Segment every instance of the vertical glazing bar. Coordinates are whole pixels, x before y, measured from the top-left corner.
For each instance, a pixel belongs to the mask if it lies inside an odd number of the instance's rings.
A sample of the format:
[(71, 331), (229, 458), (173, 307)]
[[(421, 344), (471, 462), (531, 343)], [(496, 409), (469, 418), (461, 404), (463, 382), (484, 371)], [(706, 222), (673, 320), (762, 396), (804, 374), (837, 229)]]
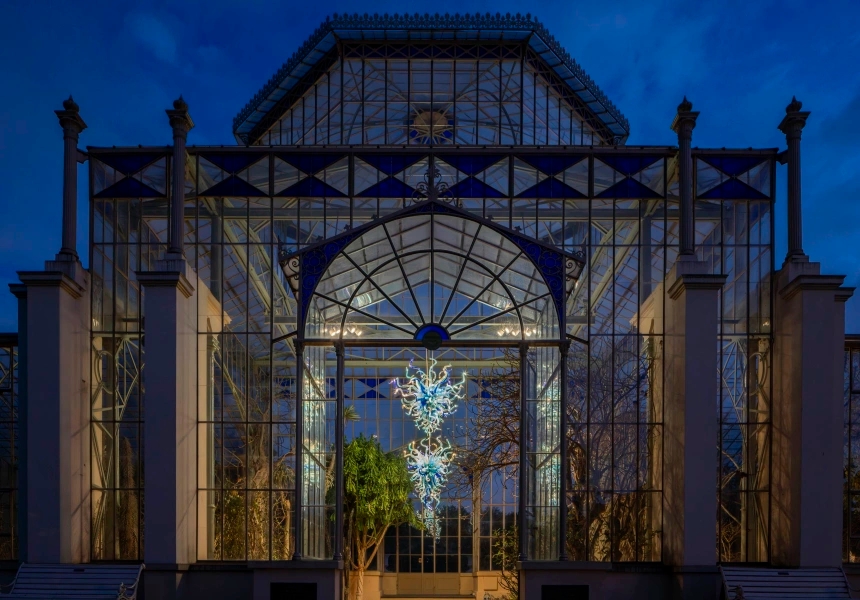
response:
[(559, 505), (560, 514), (559, 523), (559, 544), (558, 553), (560, 562), (568, 560), (566, 541), (568, 517), (568, 474), (569, 470), (567, 423), (568, 388), (568, 360), (570, 345), (570, 340), (560, 342), (559, 351), (559, 370), (560, 412), (560, 454)]
[(344, 465), (343, 461), (344, 443), (344, 386), (345, 364), (345, 349), (342, 341), (336, 343), (335, 348), (337, 365), (336, 366), (336, 402), (335, 447), (336, 455), (335, 459), (336, 515), (334, 547), (334, 560), (343, 560), (344, 528)]
[(527, 394), (528, 387), (526, 379), (528, 371), (528, 351), (529, 345), (523, 341), (519, 345), (519, 372), (520, 394), (520, 421), (519, 444), (519, 487), (518, 494), (519, 562), (528, 560), (527, 519), (526, 515), (528, 486), (527, 465), (528, 457), (527, 453), (528, 433)]
[(304, 342), (300, 340), (294, 341), (296, 361), (296, 447), (295, 488), (295, 514), (294, 518), (295, 526), (295, 539), (293, 560), (303, 560), (303, 533), (304, 529), (303, 522), (303, 456), (304, 434), (303, 404), (304, 356)]

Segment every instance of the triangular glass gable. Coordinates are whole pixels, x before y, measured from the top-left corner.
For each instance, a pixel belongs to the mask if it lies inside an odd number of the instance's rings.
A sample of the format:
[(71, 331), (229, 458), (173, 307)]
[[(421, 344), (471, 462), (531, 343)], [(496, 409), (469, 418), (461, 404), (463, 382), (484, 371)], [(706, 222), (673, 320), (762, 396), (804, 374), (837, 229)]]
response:
[(514, 158), (514, 195), (518, 196), (524, 191), (535, 186), (541, 181), (547, 178), (546, 174), (518, 158)]
[(469, 176), (473, 176), (505, 158), (499, 155), (478, 155), (440, 154), (435, 157), (441, 160)]
[(343, 193), (315, 177), (308, 177), (274, 195), (276, 196), (315, 197), (346, 197)]
[(625, 178), (620, 182), (606, 189), (596, 196), (600, 198), (661, 198), (662, 196), (633, 178)]
[(522, 155), (522, 160), (544, 173), (550, 176), (554, 176), (568, 169), (575, 164), (581, 161), (585, 160), (586, 156), (566, 155)]
[(349, 159), (345, 157), (326, 167), (318, 177), (333, 188), (338, 190), (346, 197), (349, 191)]
[(704, 193), (712, 189), (729, 178), (727, 175), (705, 161), (696, 159), (696, 193), (698, 197)]
[(757, 156), (742, 156), (738, 157), (726, 156), (705, 156), (698, 159), (707, 163), (729, 176), (737, 176), (750, 170), (761, 163), (767, 161), (767, 157)]
[(599, 196), (603, 191), (616, 184), (625, 177), (607, 164), (595, 158), (594, 160), (593, 175), (594, 195)]
[(553, 177), (545, 179), (536, 185), (523, 191), (516, 196), (519, 198), (582, 198), (586, 196), (568, 185)]
[(278, 156), (302, 171), (311, 175), (315, 174), (338, 161), (345, 156), (341, 153), (336, 154), (304, 154), (300, 155), (288, 154), (279, 154)]
[(664, 189), (664, 174), (665, 158), (660, 158), (655, 162), (640, 171), (633, 176), (634, 179), (646, 186), (662, 197)]
[(108, 164), (91, 157), (93, 168), (93, 193), (98, 194), (105, 189), (112, 186), (125, 177), (121, 172)]
[(358, 196), (366, 197), (389, 198), (408, 198), (412, 197), (414, 190), (398, 179), (391, 177), (385, 179), (356, 194)]
[(237, 176), (244, 179), (259, 190), (264, 195), (269, 195), (269, 159), (265, 157), (253, 164), (245, 170), (236, 173)]
[(166, 195), (167, 184), (166, 179), (166, 157), (163, 157), (150, 164), (133, 176), (136, 179), (150, 188), (159, 192), (163, 195)]
[(354, 163), (353, 177), (354, 183), (354, 191), (357, 196), (364, 191), (380, 182), (380, 178), (381, 174), (379, 169), (356, 156)]
[(656, 162), (662, 157), (658, 156), (623, 155), (601, 154), (601, 160), (606, 164), (623, 175), (628, 176), (635, 174)]
[(397, 154), (393, 155), (381, 154), (358, 154), (357, 158), (372, 166), (390, 176), (400, 172), (419, 161), (423, 157), (419, 155), (413, 155)]
[(395, 174), (395, 177), (412, 188), (417, 188), (419, 183), (425, 180), (428, 169), (429, 159), (425, 156), (405, 169)]
[(121, 154), (104, 153), (99, 155), (99, 160), (127, 176), (142, 170), (147, 165), (164, 156), (162, 153), (141, 152), (143, 153)]
[(258, 155), (248, 153), (236, 154), (207, 153), (199, 155), (228, 174), (233, 174), (246, 168), (259, 159)]
[(229, 176), (229, 173), (200, 155), (198, 163), (199, 164), (198, 175), (199, 182), (198, 189), (209, 189)]
[(496, 190), (500, 192), (503, 196), (507, 197), (509, 182), (509, 159), (506, 157), (499, 162), (489, 167), (475, 176), (475, 178)]
[(164, 197), (165, 194), (153, 189), (135, 178), (124, 178), (115, 184), (94, 195), (97, 198), (153, 198)]
[(587, 160), (581, 160), (576, 163), (562, 172), (556, 174), (555, 178), (562, 182), (576, 191), (583, 196), (588, 196), (589, 176), (589, 166)]
[(286, 189), (294, 185), (300, 180), (308, 176), (294, 166), (275, 156), (274, 161), (274, 192), (277, 196)]
[(771, 161), (765, 161), (737, 177), (739, 180), (767, 196), (770, 197), (771, 193)]
[(231, 175), (212, 187), (199, 193), (200, 196), (221, 196), (244, 197), (254, 197), (267, 196), (267, 194), (236, 175)]
[(766, 195), (735, 178), (730, 178), (707, 192), (698, 196), (702, 199), (769, 199)]
[(488, 185), (474, 177), (467, 177), (454, 185), (449, 189), (453, 198), (498, 198), (507, 197), (503, 193)]

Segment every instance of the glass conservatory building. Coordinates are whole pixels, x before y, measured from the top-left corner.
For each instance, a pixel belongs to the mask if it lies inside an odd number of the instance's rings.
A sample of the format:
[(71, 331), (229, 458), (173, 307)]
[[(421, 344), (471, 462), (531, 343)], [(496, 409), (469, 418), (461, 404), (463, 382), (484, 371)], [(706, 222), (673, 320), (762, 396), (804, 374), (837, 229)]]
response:
[[(780, 123), (789, 149), (692, 149), (696, 113), (685, 98), (671, 123), (679, 145), (627, 147), (627, 120), (542, 25), (529, 17), (335, 17), (322, 24), (234, 119), (235, 147), (185, 145), (193, 120), (181, 97), (168, 112), (173, 146), (77, 149), (78, 135), (86, 126), (71, 98), (58, 112), (66, 141), (63, 245), (44, 271), (19, 273), (21, 391), (18, 557), (33, 563), (145, 562), (143, 594), (148, 598), (339, 598), (356, 593), (356, 534), (380, 536), (360, 590), (363, 598), (506, 598), (517, 575), (520, 598), (718, 598), (723, 583), (718, 566), (841, 567), (844, 301), (852, 294), (839, 276), (827, 276), (803, 253), (800, 234), (800, 133), (809, 114), (794, 100)], [(405, 459), (418, 521), (369, 532), (355, 521), (344, 480), (344, 454), (352, 441), (364, 437)], [(90, 220), (88, 270), (74, 253), (77, 162), (88, 164)], [(788, 164), (789, 254), (778, 268), (773, 236), (778, 164)], [(434, 374), (445, 381), (426, 393)]]

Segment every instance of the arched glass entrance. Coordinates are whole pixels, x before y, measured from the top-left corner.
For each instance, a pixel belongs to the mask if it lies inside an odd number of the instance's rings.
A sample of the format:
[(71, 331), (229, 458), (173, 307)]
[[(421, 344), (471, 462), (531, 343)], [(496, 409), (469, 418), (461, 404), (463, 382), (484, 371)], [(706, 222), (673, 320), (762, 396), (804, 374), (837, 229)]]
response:
[[(437, 200), (424, 200), (394, 214), (282, 259), (282, 266), (297, 297), (298, 320), (295, 338), (301, 394), (297, 422), (302, 424), (298, 508), (304, 517), (296, 551), (304, 557), (325, 558), (344, 552), (339, 512), (325, 475), (345, 444), (361, 435), (377, 439), (385, 452), (404, 453), (424, 435), (405, 411), (395, 390), (410, 366), (445, 366), (464, 382), (463, 393), (437, 433), (456, 451), (437, 506), (438, 532), (405, 525), (390, 529), (375, 561), (389, 593), (459, 594), (462, 577), (499, 568), (501, 538), (509, 538), (520, 551), (540, 559), (557, 558), (563, 522), (561, 510), (562, 419), (561, 402), (565, 386), (561, 358), (567, 343), (564, 326), (566, 294), (582, 267), (575, 257)], [(528, 530), (521, 542), (516, 539), (517, 530)]]
[(558, 320), (549, 288), (525, 251), (498, 232), (479, 222), (464, 219), (459, 215), (430, 213), (406, 216), (383, 223), (355, 238), (328, 266), (314, 291), (305, 329), (305, 339), (417, 340), (429, 331), (437, 332), (444, 341), (482, 340), (488, 342), (535, 339), (550, 340), (559, 338)]

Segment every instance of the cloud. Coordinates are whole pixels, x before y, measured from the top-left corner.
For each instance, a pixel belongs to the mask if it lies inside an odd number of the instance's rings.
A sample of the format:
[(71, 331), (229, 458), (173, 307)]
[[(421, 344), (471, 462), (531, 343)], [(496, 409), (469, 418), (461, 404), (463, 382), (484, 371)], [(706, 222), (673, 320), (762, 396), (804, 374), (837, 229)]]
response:
[(823, 121), (820, 128), (820, 134), (823, 141), (830, 145), (855, 147), (857, 139), (860, 138), (860, 120), (858, 116), (860, 112), (860, 89), (858, 92), (839, 113)]
[(171, 64), (176, 63), (177, 53), (177, 42), (173, 35), (166, 25), (155, 17), (148, 14), (137, 13), (128, 15), (126, 19), (126, 24), (135, 39), (154, 54), (158, 59)]

